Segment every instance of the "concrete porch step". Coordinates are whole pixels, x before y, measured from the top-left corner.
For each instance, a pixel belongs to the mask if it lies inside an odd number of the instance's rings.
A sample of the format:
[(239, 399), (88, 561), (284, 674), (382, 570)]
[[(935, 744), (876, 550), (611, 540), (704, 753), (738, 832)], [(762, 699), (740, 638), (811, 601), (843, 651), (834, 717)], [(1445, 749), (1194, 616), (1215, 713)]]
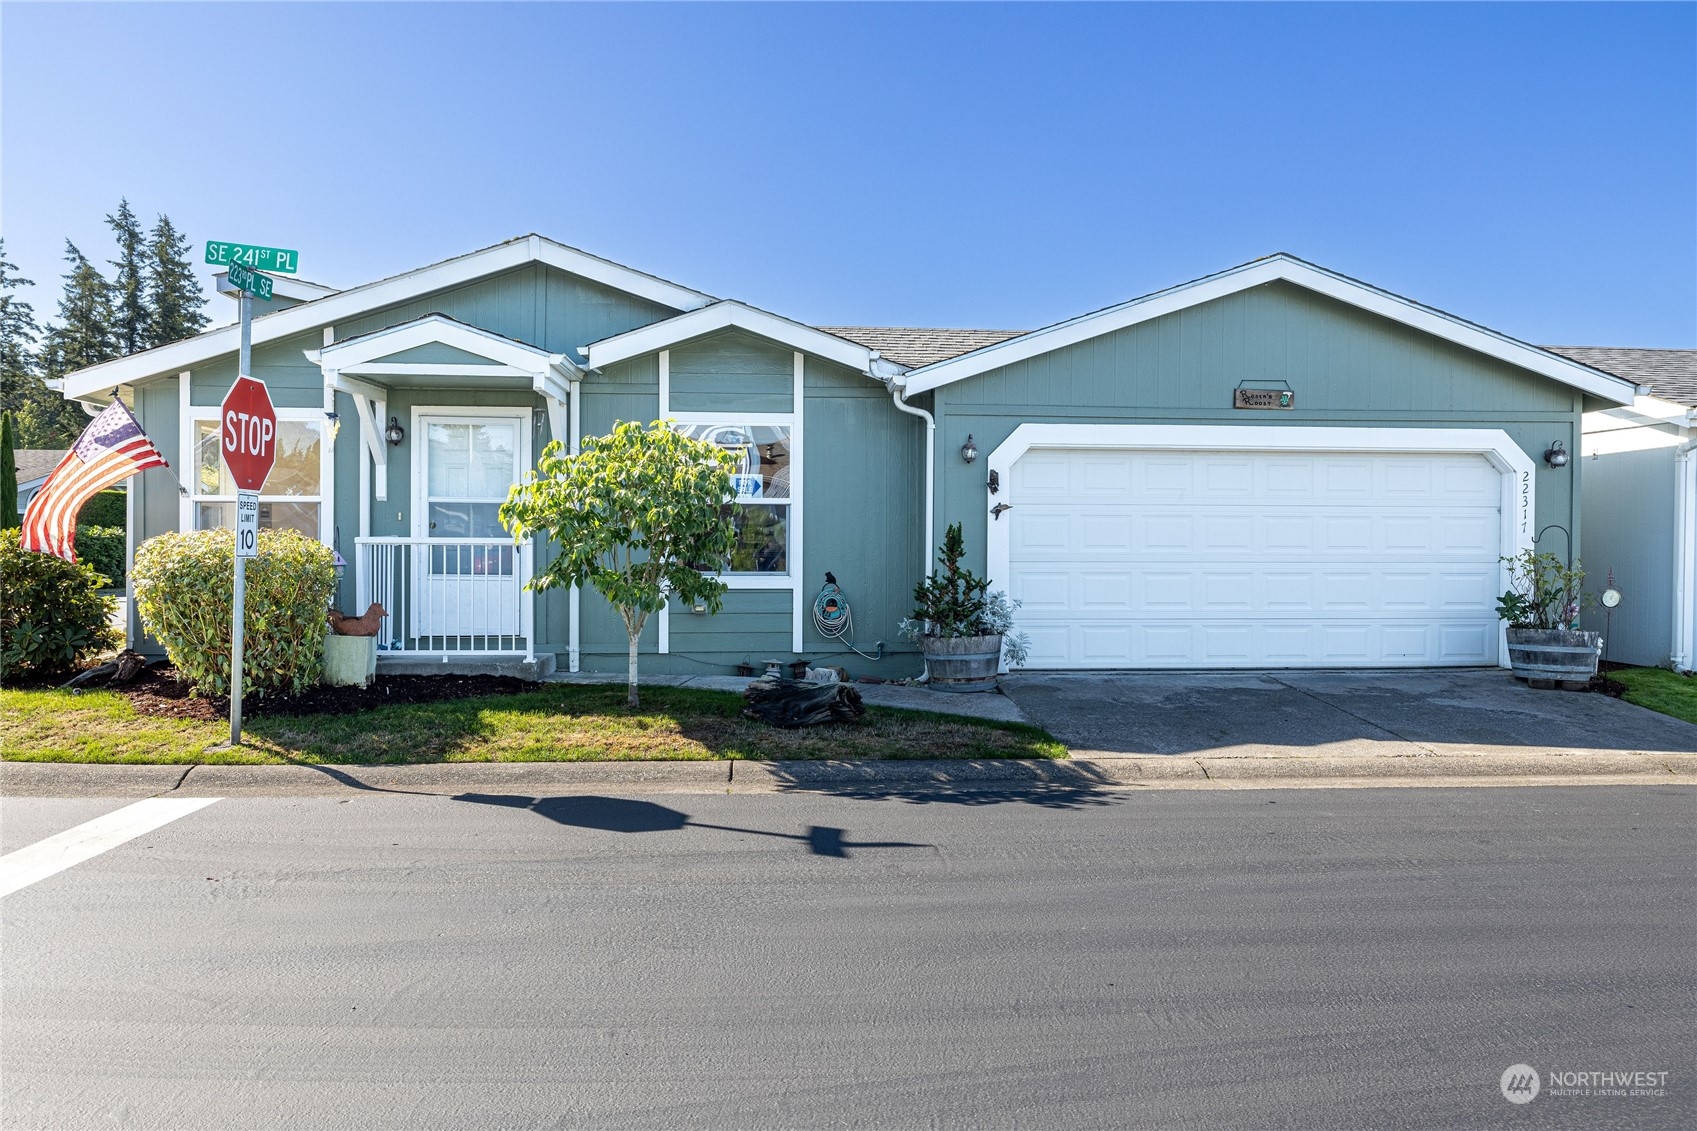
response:
[(528, 661), (521, 656), (447, 657), (387, 653), (380, 651), (377, 656), (376, 675), (483, 675), (504, 676), (539, 682), (553, 673), (555, 666), (555, 656), (549, 652)]

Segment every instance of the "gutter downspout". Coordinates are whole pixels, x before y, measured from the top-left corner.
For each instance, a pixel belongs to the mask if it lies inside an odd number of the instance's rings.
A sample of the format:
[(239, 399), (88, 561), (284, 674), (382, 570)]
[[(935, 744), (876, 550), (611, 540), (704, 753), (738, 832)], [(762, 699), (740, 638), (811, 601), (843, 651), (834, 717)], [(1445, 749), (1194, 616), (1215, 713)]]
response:
[(1690, 671), (1697, 668), (1697, 437), (1681, 445), (1674, 454), (1676, 516), (1675, 514), (1674, 617), (1671, 661), (1675, 670)]
[[(580, 672), (580, 588), (573, 584), (568, 591), (568, 616), (569, 622), (568, 645), (568, 670), (572, 673)], [(580, 379), (568, 381), (568, 450), (571, 455), (579, 454), (582, 428), (581, 423)]]
[(932, 543), (934, 536), (934, 500), (935, 422), (932, 413), (904, 402), (902, 387), (892, 382), (890, 386), (894, 405), (899, 411), (924, 419), (926, 427), (925, 477), (924, 497), (924, 533), (922, 539), (922, 552), (923, 556), (921, 578), (928, 577), (933, 570), (932, 557)]

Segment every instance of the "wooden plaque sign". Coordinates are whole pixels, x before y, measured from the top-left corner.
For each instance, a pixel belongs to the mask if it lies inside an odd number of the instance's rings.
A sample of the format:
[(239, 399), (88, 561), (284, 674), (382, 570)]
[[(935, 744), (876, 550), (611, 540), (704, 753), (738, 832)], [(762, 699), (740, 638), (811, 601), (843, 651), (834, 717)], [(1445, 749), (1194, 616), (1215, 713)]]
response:
[(1294, 408), (1294, 394), (1292, 390), (1277, 389), (1236, 388), (1234, 392), (1233, 408), (1238, 409), (1251, 409), (1286, 410)]

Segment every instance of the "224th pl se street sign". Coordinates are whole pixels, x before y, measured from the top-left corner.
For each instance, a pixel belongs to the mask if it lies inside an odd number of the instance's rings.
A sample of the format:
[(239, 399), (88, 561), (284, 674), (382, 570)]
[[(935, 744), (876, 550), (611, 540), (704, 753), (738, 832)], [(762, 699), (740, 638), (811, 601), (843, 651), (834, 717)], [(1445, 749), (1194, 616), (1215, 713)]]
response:
[(227, 278), (230, 285), (253, 294), (261, 299), (268, 300), (272, 298), (275, 286), (269, 276), (248, 268), (238, 263), (231, 263), (228, 270)]
[(277, 416), (266, 385), (250, 376), (242, 375), (236, 381), (222, 402), (220, 435), (223, 460), (240, 492), (256, 492), (261, 489), (276, 460)]
[(298, 251), (220, 241), (207, 241), (205, 248), (205, 263), (223, 266), (238, 264), (251, 268), (286, 274), (295, 274), (298, 269)]

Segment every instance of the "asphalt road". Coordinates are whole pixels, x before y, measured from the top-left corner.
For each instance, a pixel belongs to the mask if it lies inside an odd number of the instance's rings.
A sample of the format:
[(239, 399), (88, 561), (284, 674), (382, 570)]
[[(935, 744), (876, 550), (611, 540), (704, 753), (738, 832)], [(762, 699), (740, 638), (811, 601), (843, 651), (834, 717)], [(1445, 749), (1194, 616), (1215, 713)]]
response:
[[(1538, 788), (848, 796), (664, 794), (627, 798), (432, 797), (361, 793), (344, 798), (227, 798), (4, 898), (0, 997), (0, 1124), (7, 1128), (762, 1127), (1696, 1127), (1697, 790), (1682, 786)], [(1666, 1071), (1665, 1095), (1502, 1097), (1498, 1079), (1517, 1062), (1547, 1071)], [(7, 851), (128, 804), (120, 800), (7, 799), (0, 811)]]

